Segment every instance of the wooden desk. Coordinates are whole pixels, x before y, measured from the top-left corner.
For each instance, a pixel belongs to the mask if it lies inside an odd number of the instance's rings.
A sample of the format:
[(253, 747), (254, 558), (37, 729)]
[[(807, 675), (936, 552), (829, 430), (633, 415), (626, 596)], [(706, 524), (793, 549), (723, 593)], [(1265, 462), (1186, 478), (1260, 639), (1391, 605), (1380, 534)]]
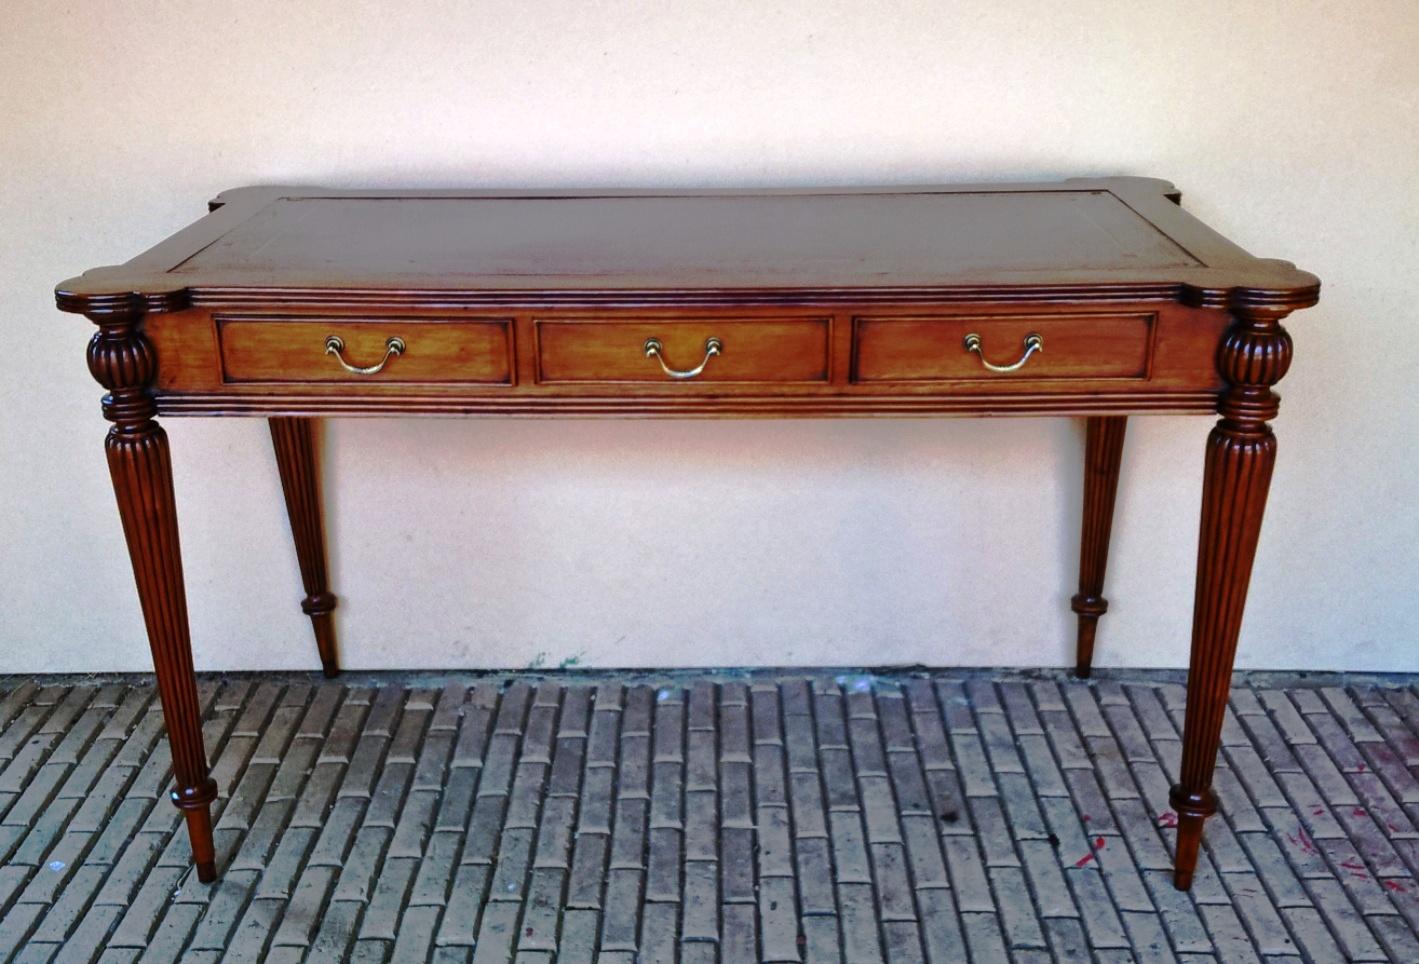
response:
[(1078, 618), (1078, 673), (1089, 673), (1127, 414), (1221, 414), (1207, 441), (1182, 771), (1170, 797), (1180, 816), (1175, 884), (1190, 887), (1204, 819), (1216, 810), (1211, 782), (1246, 592), (1277, 444), (1269, 426), (1293, 347), (1280, 319), (1318, 300), (1318, 279), (1285, 262), (1253, 258), (1184, 212), (1172, 185), (1151, 179), (1116, 178), (1048, 184), (762, 192), (437, 192), (248, 188), (221, 194), (208, 215), (127, 264), (93, 270), (57, 287), (59, 308), (84, 314), (99, 327), (87, 350), (90, 371), (106, 390), (107, 455), (145, 619), (173, 754), (176, 805), (185, 812), (200, 880), (215, 877), (209, 805), (218, 794), (202, 747), (167, 438), (155, 415), (249, 415), (269, 418), (310, 614), (326, 674), (338, 672), (311, 420), (322, 415), (789, 416), (1052, 415), (1088, 418)]

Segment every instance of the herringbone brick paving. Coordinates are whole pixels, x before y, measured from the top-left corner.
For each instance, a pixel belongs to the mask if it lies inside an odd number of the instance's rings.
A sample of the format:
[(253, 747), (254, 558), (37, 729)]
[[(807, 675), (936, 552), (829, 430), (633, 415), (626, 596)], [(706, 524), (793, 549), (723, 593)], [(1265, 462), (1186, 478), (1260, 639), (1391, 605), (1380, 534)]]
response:
[(1238, 677), (1217, 778), (1223, 813), (1208, 823), (1204, 854), (1190, 895), (1171, 889), (1168, 778), (1177, 771), (1183, 690), (1176, 676), (1120, 676), (1086, 684), (1055, 674), (954, 672), (887, 675), (387, 676), (332, 683), (297, 676), (205, 678), (200, 686), (207, 744), (222, 795), (215, 809), (219, 882), (196, 882), (178, 812), (166, 801), (170, 762), (151, 682), (0, 679), (0, 961), (462, 961), (483, 962), (998, 961), (1419, 961), (1419, 695), (1410, 679)]

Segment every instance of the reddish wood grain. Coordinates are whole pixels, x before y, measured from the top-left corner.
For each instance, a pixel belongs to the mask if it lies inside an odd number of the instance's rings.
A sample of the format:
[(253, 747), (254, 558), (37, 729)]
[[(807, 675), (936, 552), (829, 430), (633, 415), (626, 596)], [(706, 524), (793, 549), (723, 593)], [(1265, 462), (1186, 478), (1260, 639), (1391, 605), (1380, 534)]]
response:
[[(675, 316), (553, 321), (540, 319), (535, 325), (539, 381), (546, 384), (622, 382), (665, 386), (673, 383), (681, 394), (705, 385), (718, 392), (723, 383), (764, 383), (827, 382), (829, 374), (829, 320), (821, 318), (787, 319), (775, 316), (749, 317), (729, 315), (713, 319)], [(678, 370), (692, 369), (704, 360), (709, 339), (716, 338), (722, 345), (722, 352), (708, 361), (702, 374), (691, 381), (675, 382), (667, 377), (656, 360), (645, 355), (644, 343), (652, 337), (661, 343), (667, 366)]]
[(1078, 616), (1078, 632), (1076, 658), (1076, 675), (1086, 679), (1091, 673), (1097, 623), (1108, 607), (1107, 600), (1102, 596), (1123, 445), (1127, 422), (1126, 417), (1092, 417), (1087, 419), (1086, 438), (1084, 501), (1082, 526), (1079, 592), (1071, 600), (1071, 608)]
[[(432, 320), (283, 316), (223, 316), (216, 320), (225, 383), (400, 383), (511, 384), (512, 352), (510, 325), (506, 320), (473, 321), (449, 319)], [(325, 349), (326, 338), (332, 335), (342, 338), (344, 355), (352, 365), (363, 366), (379, 362), (384, 355), (388, 338), (399, 337), (405, 345), (404, 353), (391, 360), (378, 375), (366, 376), (349, 373)]]
[(271, 418), (269, 425), (298, 560), (305, 595), (301, 608), (311, 619), (323, 672), (326, 677), (335, 677), (340, 673), (333, 618), (338, 599), (329, 591), (320, 474), (313, 420), (298, 418)]
[(176, 786), (171, 795), (174, 804), (185, 813), (199, 880), (210, 881), (216, 877), (210, 808), (218, 789), (208, 773), (192, 659), (168, 439), (153, 417), (157, 409), (147, 392), (156, 372), (157, 356), (138, 326), (143, 303), (135, 298), (90, 312), (89, 318), (100, 327), (88, 346), (90, 373), (109, 391), (103, 401), (103, 414), (112, 424), (104, 445), (151, 649), (172, 756)]
[(1211, 784), (1251, 572), (1276, 453), (1276, 441), (1268, 422), (1277, 415), (1279, 399), (1270, 389), (1285, 375), (1292, 357), (1292, 340), (1280, 323), (1286, 310), (1239, 310), (1236, 321), (1223, 340), (1217, 356), (1219, 370), (1230, 386), (1219, 400), (1220, 419), (1208, 437), (1205, 461), (1192, 642), (1180, 777), (1169, 798), (1180, 819), (1174, 881), (1179, 890), (1191, 887), (1205, 819), (1217, 810)]
[[(975, 380), (997, 382), (1043, 379), (1145, 379), (1148, 375), (1155, 313), (1141, 313), (1129, 315), (1039, 312), (1002, 315), (910, 316), (891, 318), (877, 316), (858, 318), (855, 325), (854, 382)], [(1044, 347), (1019, 370), (1005, 377), (984, 367), (980, 357), (963, 347), (966, 335), (979, 334), (985, 359), (997, 365), (1012, 364), (1022, 355), (1025, 338), (1037, 333)]]
[[(535, 311), (512, 319), (510, 382), (489, 383), (483, 362), (463, 363), (457, 343), (471, 323), (429, 309), (366, 318), (355, 308), (306, 314), (274, 305), (237, 314), (204, 308), (147, 316), (144, 327), (163, 360), (154, 394), (161, 414), (262, 414), (270, 416), (369, 414), (612, 415), (694, 417), (800, 417), (1016, 414), (1061, 415), (1140, 412), (1215, 412), (1215, 395), (1223, 386), (1212, 356), (1230, 321), (1225, 311), (1165, 303), (1117, 306), (1049, 305), (1023, 310), (1006, 302), (943, 307), (926, 314), (909, 306), (813, 305), (773, 311), (694, 307), (606, 311)], [(1006, 375), (988, 372), (962, 344), (963, 332), (994, 324), (1010, 329), (988, 344), (993, 356), (1037, 326), (1046, 332), (1046, 346), (1020, 371)], [(359, 340), (343, 335), (355, 361), (377, 361), (389, 334), (404, 331), (409, 350), (376, 376), (349, 375), (322, 351), (325, 335), (364, 331)], [(244, 380), (255, 371), (224, 362), (230, 326), (235, 321), (272, 330), (249, 344), (263, 344), (262, 380)], [(726, 349), (693, 381), (670, 380), (642, 350), (647, 337), (659, 337), (673, 366), (698, 364), (708, 337), (721, 337)], [(864, 326), (889, 332), (899, 347), (867, 357), (853, 331)], [(437, 333), (438, 358), (429, 356), (424, 331)]]

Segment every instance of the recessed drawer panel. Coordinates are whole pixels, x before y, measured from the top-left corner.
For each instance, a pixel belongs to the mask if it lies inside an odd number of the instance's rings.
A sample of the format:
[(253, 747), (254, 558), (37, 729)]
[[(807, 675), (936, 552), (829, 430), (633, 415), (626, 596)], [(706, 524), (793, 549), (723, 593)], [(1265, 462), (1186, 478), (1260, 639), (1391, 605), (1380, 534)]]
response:
[(859, 317), (854, 322), (854, 382), (954, 380), (1139, 379), (1148, 378), (1155, 313), (1118, 314)]
[(828, 380), (828, 320), (820, 318), (784, 319), (676, 319), (605, 322), (593, 320), (540, 320), (537, 324), (538, 373), (542, 382), (656, 382), (685, 385), (736, 382), (820, 382)]
[(502, 320), (301, 319), (221, 317), (217, 319), (224, 378), (227, 382), (477, 383), (509, 384), (511, 380), (510, 322)]

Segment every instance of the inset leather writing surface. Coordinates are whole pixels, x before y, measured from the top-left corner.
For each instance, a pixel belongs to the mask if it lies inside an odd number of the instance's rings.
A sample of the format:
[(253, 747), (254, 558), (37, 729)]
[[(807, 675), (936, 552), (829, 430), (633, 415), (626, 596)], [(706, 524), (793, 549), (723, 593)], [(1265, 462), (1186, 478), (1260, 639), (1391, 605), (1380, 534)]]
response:
[[(1137, 177), (1055, 183), (912, 188), (667, 191), (435, 191), (244, 188), (222, 194), (211, 213), (126, 264), (94, 270), (58, 286), (59, 307), (96, 317), (135, 310), (160, 359), (153, 396), (162, 414), (264, 412), (280, 416), (393, 412), (672, 415), (851, 415), (913, 413), (1212, 411), (1220, 382), (1215, 360), (1219, 336), (1239, 310), (1291, 310), (1315, 302), (1317, 279), (1287, 263), (1255, 258), (1181, 210), (1168, 182)], [(1044, 340), (1023, 365), (1014, 365), (1032, 332)], [(324, 350), (332, 334), (341, 340), (336, 355)]]
[(515, 313), (556, 305), (656, 306), (890, 302), (932, 304), (986, 301), (1178, 301), (1195, 307), (1305, 307), (1317, 298), (1317, 279), (1286, 262), (1255, 258), (1178, 207), (1171, 184), (1147, 178), (1106, 178), (1055, 183), (904, 188), (681, 191), (363, 191), (310, 188), (244, 188), (221, 195), (213, 212), (128, 263), (91, 270), (58, 286), (57, 301), (64, 310), (90, 312), (138, 295), (149, 313), (178, 312), (194, 305), (376, 306), (421, 309), (497, 305)]
[(869, 285), (917, 285), (1010, 272), (1196, 267), (1199, 262), (1107, 191), (1061, 191), (1048, 193), (939, 193), (597, 198), (279, 198), (172, 270), (191, 278), (258, 279), (265, 283), (360, 284), (373, 278), (428, 283), (446, 280), (489, 287), (593, 286), (611, 288), (651, 286), (742, 287)]

